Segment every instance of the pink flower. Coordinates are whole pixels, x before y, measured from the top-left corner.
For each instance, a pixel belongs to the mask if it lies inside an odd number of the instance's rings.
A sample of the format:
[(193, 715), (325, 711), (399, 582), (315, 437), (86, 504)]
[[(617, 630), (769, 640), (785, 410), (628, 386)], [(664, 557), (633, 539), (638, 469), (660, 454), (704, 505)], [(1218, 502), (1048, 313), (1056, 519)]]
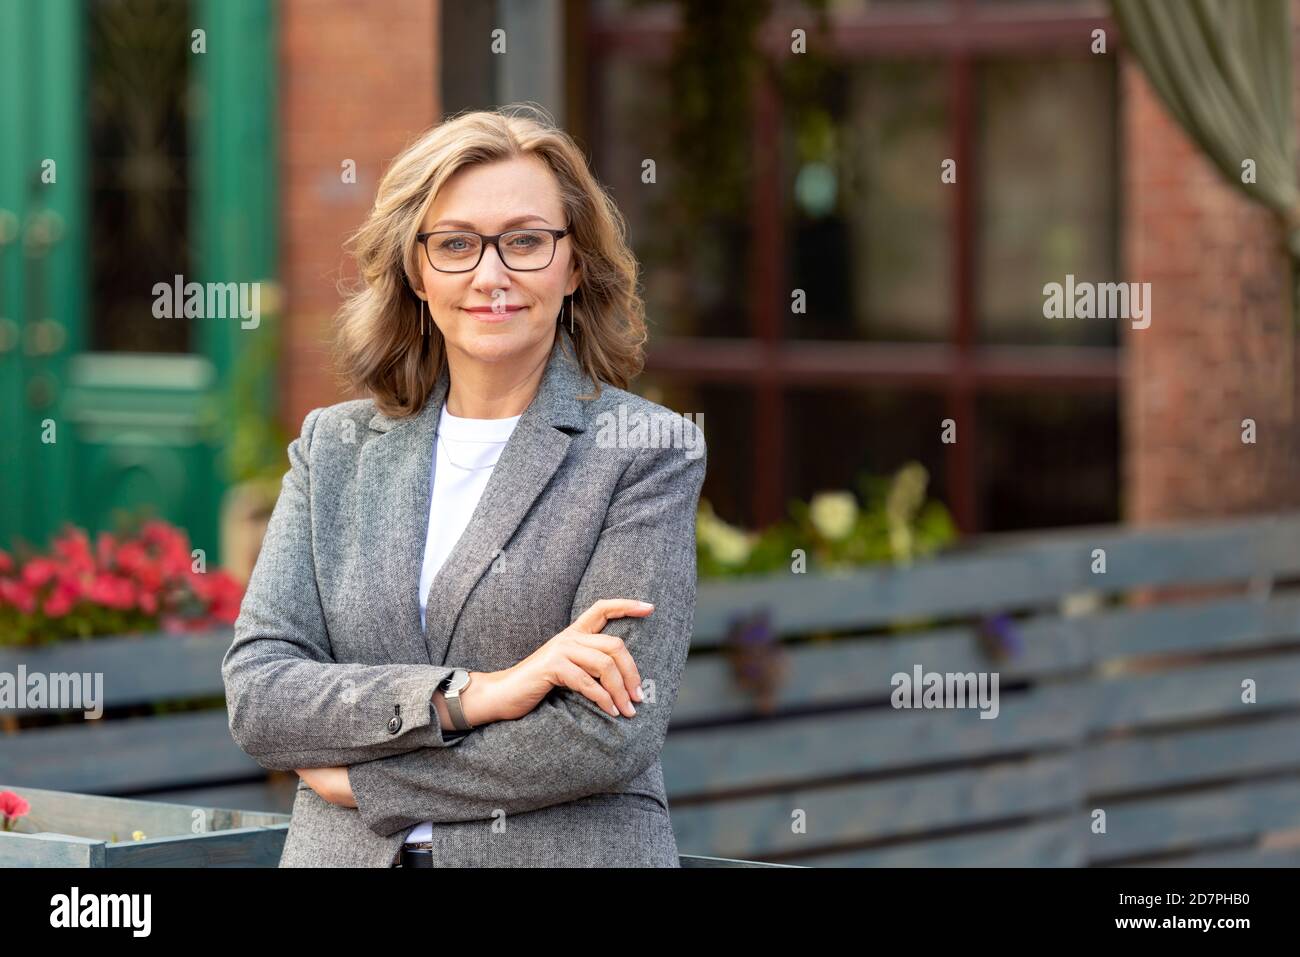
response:
[(93, 602), (109, 608), (125, 610), (131, 608), (135, 601), (135, 587), (129, 579), (117, 575), (101, 573), (97, 575), (86, 591), (86, 597)]
[(57, 618), (65, 616), (72, 608), (74, 603), (68, 591), (61, 588), (51, 593), (46, 599), (44, 605), (44, 612), (48, 617)]
[(0, 580), (0, 603), (7, 603), (13, 606), (25, 614), (31, 614), (36, 608), (36, 596), (34, 590), (19, 580)]
[(7, 552), (0, 550), (0, 575), (8, 574), (14, 570), (14, 562), (12, 558)]
[(7, 831), (12, 829), (12, 824), (16, 819), (29, 813), (30, 809), (30, 804), (12, 791), (2, 791), (0, 795), (0, 816), (3, 816), (3, 830)]
[(31, 588), (40, 588), (57, 575), (59, 568), (53, 560), (46, 558), (34, 558), (25, 565), (22, 571), (22, 581)]

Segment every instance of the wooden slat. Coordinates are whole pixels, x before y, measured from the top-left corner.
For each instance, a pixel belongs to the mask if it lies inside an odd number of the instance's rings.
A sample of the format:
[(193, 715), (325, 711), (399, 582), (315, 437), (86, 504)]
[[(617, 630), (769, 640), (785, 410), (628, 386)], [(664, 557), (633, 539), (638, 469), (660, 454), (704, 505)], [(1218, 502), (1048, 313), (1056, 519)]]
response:
[(178, 803), (169, 803), (138, 798), (122, 798), (20, 786), (7, 782), (0, 785), (0, 790), (14, 790), (31, 804), (31, 811), (23, 819), (23, 829), (45, 831), (100, 840), (108, 840), (129, 841), (133, 832), (139, 829), (151, 838), (192, 834), (197, 821), (208, 832), (243, 827), (288, 823), (288, 815)]
[[(1237, 660), (1222, 664), (1170, 669), (1148, 674), (1127, 675), (1108, 680), (1090, 682), (1084, 687), (1090, 714), (1089, 728), (1095, 732), (1129, 726), (1147, 726), (1179, 721), (1259, 716), (1271, 709), (1293, 708), (1300, 704), (1300, 653)], [(1258, 691), (1258, 704), (1243, 704), (1241, 682), (1244, 678), (1255, 678)]]
[(105, 842), (87, 838), (54, 834), (42, 835), (7, 832), (0, 832), (0, 867), (7, 868), (30, 867), (102, 867), (105, 863)]
[[(84, 641), (69, 641), (29, 648), (0, 648), (0, 671), (17, 676), (19, 665), (24, 665), (29, 673), (62, 674), (103, 674), (103, 707), (117, 707), (133, 704), (225, 694), (220, 664), (233, 639), (233, 630), (227, 628), (194, 635), (147, 635), (98, 638)], [(14, 709), (9, 713), (28, 714), (32, 709)]]
[(699, 855), (684, 855), (679, 855), (679, 863), (681, 868), (749, 868), (753, 867), (774, 868), (780, 867), (797, 869), (798, 865), (780, 864), (749, 860), (740, 860), (719, 858)]
[[(1099, 803), (1107, 814), (1107, 834), (1087, 834), (1086, 852), (1091, 862), (1102, 863), (1225, 842), (1248, 839), (1266, 831), (1300, 827), (1300, 779), (1289, 779), (1242, 783), (1185, 794), (1129, 802)], [(1087, 829), (1090, 820), (1081, 816), (1077, 825)]]
[[(1045, 606), (1070, 593), (1095, 590), (1112, 593), (1141, 586), (1210, 584), (1220, 582), (1246, 582), (1264, 575), (1284, 577), (1300, 574), (1300, 513), (1285, 513), (1274, 516), (1137, 529), (1109, 526), (1060, 532), (1005, 547), (987, 539), (971, 550), (920, 561), (909, 568), (876, 568), (842, 573), (784, 574), (702, 583), (698, 591), (694, 642), (703, 648), (720, 642), (730, 616), (739, 610), (769, 607), (774, 628), (781, 634), (874, 627), (898, 620), (995, 613), (1009, 608)], [(1107, 572), (1099, 575), (1090, 571), (1094, 548), (1106, 549)]]
[(169, 838), (108, 845), (106, 849), (106, 867), (276, 867), (281, 857), (288, 829), (287, 823), (269, 826), (238, 828), (203, 834), (192, 834)]
[[(775, 794), (673, 806), (672, 819), (679, 846), (726, 857), (778, 855), (812, 847), (863, 842), (965, 825), (1076, 810), (1083, 795), (1074, 761), (1067, 757), (1004, 763), (995, 766), (815, 788), (795, 788)], [(794, 811), (802, 811), (806, 830), (797, 834), (793, 829)]]
[(71, 726), (35, 729), (4, 737), (0, 751), (0, 778), (23, 786), (101, 794), (143, 791), (262, 776), (265, 770), (237, 747), (229, 732), (227, 713), (223, 710), (89, 723)]
[(1153, 862), (1140, 865), (1147, 867), (1207, 868), (1212, 867), (1234, 868), (1249, 867), (1253, 868), (1276, 867), (1294, 868), (1300, 866), (1300, 848), (1270, 849), (1256, 846), (1244, 849), (1198, 854)]
[(852, 850), (782, 859), (782, 863), (792, 863), (810, 867), (1074, 867), (1084, 865), (1081, 840), (1071, 820), (1050, 820), (1011, 828), (968, 834), (874, 849)]
[[(1024, 634), (1024, 653), (1010, 660), (992, 660), (981, 648), (972, 628), (952, 628), (896, 637), (840, 637), (827, 641), (793, 644), (783, 650), (785, 673), (773, 702), (777, 710), (851, 702), (886, 702), (893, 691), (892, 676), (900, 671), (910, 675), (915, 664), (946, 672), (998, 671), (1000, 683), (1061, 674), (1087, 665), (1086, 644), (1078, 633), (1053, 631), (1046, 640), (1039, 640), (1040, 629), (1027, 629)], [(726, 656), (710, 655), (690, 658), (671, 717), (674, 729), (695, 722), (748, 716), (755, 712), (751, 694), (737, 685)]]
[(1242, 651), (1285, 640), (1300, 641), (1300, 596), (1292, 590), (1278, 593), (1266, 601), (1249, 598), (1232, 598), (1193, 603), (1102, 611), (1094, 615), (1062, 621), (1063, 628), (1077, 632), (1077, 639), (1089, 649), (1094, 660), (1157, 655)]
[(1081, 758), (1087, 792), (1094, 795), (1121, 796), (1139, 791), (1183, 785), (1201, 781), (1277, 772), (1290, 769), (1300, 772), (1300, 715), (1288, 715), (1279, 718), (1130, 738), (1112, 739), (1090, 743)]
[(976, 710), (897, 710), (887, 707), (693, 730), (668, 735), (661, 759), (670, 796), (682, 798), (724, 790), (798, 783), (814, 777), (895, 770), (935, 762), (994, 756), (1075, 745), (1083, 733), (1088, 717), (1077, 686), (1002, 693), (998, 718), (980, 719)]
[(138, 795), (140, 800), (155, 801), (193, 806), (230, 809), (242, 809), (243, 813), (261, 812), (271, 817), (278, 815), (288, 815), (291, 811), (296, 792), (296, 782), (278, 778), (238, 784), (191, 788), (171, 789)]

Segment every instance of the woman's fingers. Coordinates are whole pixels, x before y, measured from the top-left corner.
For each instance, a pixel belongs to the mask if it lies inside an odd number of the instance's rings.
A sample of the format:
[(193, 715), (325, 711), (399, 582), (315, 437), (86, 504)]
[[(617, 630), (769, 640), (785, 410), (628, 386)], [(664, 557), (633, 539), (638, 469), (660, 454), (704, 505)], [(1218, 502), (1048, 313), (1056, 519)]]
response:
[(589, 676), (597, 679), (618, 708), (618, 712), (611, 712), (616, 716), (620, 712), (627, 717), (633, 717), (635, 713), (625, 675), (618, 662), (614, 657), (597, 648), (580, 643), (574, 643), (568, 647), (569, 659)]
[(622, 676), (624, 684), (630, 696), (637, 701), (642, 700), (641, 687), (641, 677), (633, 657), (620, 637), (603, 634), (579, 635), (574, 638), (578, 643), (591, 646), (598, 649), (611, 657), (617, 666)]
[(643, 617), (653, 612), (653, 604), (646, 602), (629, 599), (604, 599), (596, 602), (580, 615), (570, 627), (592, 634), (598, 634), (610, 619), (631, 616)]
[(564, 685), (582, 694), (599, 705), (604, 710), (613, 716), (619, 715), (611, 697), (602, 684), (596, 680), (580, 665), (570, 659), (560, 670), (560, 676)]

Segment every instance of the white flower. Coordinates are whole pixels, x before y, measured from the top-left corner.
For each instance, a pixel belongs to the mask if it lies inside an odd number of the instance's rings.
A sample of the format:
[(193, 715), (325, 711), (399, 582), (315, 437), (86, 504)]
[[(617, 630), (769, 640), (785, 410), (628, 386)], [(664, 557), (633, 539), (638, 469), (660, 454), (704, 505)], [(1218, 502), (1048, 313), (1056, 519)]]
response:
[(840, 540), (848, 536), (856, 525), (859, 510), (856, 499), (850, 491), (816, 493), (810, 503), (810, 518), (817, 531), (826, 539), (832, 541)]
[(744, 563), (748, 558), (758, 537), (755, 533), (748, 533), (727, 523), (716, 516), (708, 500), (702, 500), (697, 518), (697, 535), (700, 541), (704, 543), (716, 560), (725, 565), (736, 566)]

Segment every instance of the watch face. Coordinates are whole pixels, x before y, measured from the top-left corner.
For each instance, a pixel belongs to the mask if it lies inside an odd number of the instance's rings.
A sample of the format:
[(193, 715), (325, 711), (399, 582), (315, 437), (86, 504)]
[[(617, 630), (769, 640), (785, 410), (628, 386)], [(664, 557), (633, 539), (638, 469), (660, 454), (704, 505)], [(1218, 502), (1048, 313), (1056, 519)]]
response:
[(453, 673), (446, 690), (448, 692), (458, 692), (468, 685), (470, 678), (468, 671), (462, 670), (458, 670)]

